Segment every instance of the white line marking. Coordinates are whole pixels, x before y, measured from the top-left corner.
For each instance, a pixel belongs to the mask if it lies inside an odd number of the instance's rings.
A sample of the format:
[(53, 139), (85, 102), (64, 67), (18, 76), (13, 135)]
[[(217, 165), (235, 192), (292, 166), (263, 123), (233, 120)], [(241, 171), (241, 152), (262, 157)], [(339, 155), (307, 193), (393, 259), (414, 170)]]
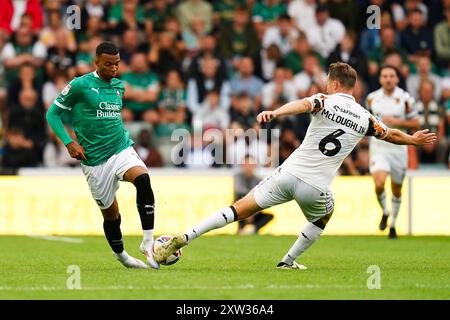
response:
[[(358, 289), (369, 290), (363, 285), (322, 285), (314, 284), (292, 285), (271, 285), (258, 287), (251, 284), (244, 284), (246, 285), (230, 286), (198, 286), (177, 286), (165, 285), (159, 286), (137, 287), (132, 285), (122, 286), (102, 286), (98, 287), (94, 286), (91, 287), (87, 286), (86, 287), (82, 286), (80, 290), (91, 291), (122, 290), (139, 290), (143, 291), (148, 290), (190, 290), (194, 289), (201, 290), (214, 290), (259, 289), (285, 290), (288, 289)], [(19, 287), (5, 286), (0, 286), (0, 291), (73, 291), (75, 290), (70, 290), (65, 287), (45, 286)], [(422, 284), (413, 284), (417, 287), (435, 289), (450, 288), (450, 285), (445, 285), (437, 286)], [(389, 286), (383, 289), (397, 289), (404, 288), (407, 286), (397, 285), (395, 286)]]
[(28, 235), (28, 237), (51, 241), (57, 241), (71, 243), (79, 244), (84, 242), (84, 240), (80, 238), (76, 238), (59, 236), (50, 236), (32, 235)]

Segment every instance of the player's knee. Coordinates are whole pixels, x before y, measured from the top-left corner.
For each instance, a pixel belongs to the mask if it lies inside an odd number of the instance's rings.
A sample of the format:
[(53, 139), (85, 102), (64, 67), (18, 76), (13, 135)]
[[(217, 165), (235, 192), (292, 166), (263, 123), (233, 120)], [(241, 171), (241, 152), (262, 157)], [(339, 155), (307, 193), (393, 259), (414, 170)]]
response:
[(146, 201), (147, 200), (154, 202), (154, 197), (153, 192), (151, 186), (149, 174), (145, 173), (135, 178), (134, 182), (135, 188), (136, 186), (138, 202), (142, 200)]
[(324, 230), (333, 213), (334, 212), (332, 212), (324, 216), (316, 221), (311, 224), (313, 224), (323, 230)]
[(376, 194), (380, 195), (381, 194), (384, 192), (384, 181), (383, 183), (379, 182), (375, 182), (375, 188)]
[(396, 198), (400, 198), (402, 195), (401, 188), (392, 188), (392, 193)]

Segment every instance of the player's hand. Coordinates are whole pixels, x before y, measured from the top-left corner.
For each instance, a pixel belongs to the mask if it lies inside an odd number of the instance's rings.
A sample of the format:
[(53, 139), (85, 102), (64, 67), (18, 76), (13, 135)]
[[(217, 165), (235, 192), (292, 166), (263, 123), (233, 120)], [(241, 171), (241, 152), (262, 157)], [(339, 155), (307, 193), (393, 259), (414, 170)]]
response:
[(274, 111), (263, 111), (257, 115), (257, 122), (261, 124), (262, 123), (269, 122), (276, 118), (276, 113), (275, 115)]
[(86, 159), (84, 148), (76, 142), (73, 141), (66, 145), (66, 147), (71, 157), (80, 160), (87, 160), (87, 157)]
[(416, 145), (425, 145), (432, 144), (436, 143), (437, 139), (437, 135), (434, 133), (430, 133), (428, 129), (424, 129), (426, 130), (421, 130), (414, 133), (413, 137), (416, 143)]

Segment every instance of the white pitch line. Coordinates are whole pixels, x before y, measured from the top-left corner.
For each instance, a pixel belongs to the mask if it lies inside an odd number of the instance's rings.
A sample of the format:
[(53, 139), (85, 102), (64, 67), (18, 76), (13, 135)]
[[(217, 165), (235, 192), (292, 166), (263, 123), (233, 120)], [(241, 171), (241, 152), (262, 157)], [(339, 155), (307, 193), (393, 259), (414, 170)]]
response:
[(59, 236), (50, 236), (32, 235), (28, 235), (28, 237), (33, 238), (41, 239), (51, 241), (57, 241), (62, 242), (79, 244), (84, 242), (84, 240), (80, 238), (76, 238)]
[[(247, 285), (229, 286), (173, 286), (167, 285), (143, 287), (136, 287), (132, 285), (122, 286), (114, 286), (92, 287), (88, 286), (84, 287), (83, 284), (79, 290), (90, 291), (121, 290), (139, 290), (144, 291), (153, 289), (154, 290), (221, 290), (266, 289), (272, 290), (301, 289), (368, 289), (363, 285), (322, 285), (314, 284), (292, 285), (272, 285), (257, 287), (251, 284), (245, 284)], [(24, 287), (0, 286), (0, 291), (73, 291), (75, 290), (70, 290), (64, 287), (44, 286)], [(422, 284), (415, 284), (416, 287), (435, 289), (450, 288), (450, 285), (433, 286)], [(395, 285), (397, 286), (388, 286), (382, 289), (388, 290), (391, 289), (405, 288), (405, 286)]]

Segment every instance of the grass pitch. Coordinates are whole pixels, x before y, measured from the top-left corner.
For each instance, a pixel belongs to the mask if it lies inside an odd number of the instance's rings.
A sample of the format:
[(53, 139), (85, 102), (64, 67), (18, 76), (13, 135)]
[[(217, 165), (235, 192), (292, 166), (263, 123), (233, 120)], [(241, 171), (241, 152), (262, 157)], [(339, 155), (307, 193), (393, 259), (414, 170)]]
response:
[[(324, 236), (309, 249), (298, 261), (308, 267), (307, 271), (293, 270), (277, 270), (275, 266), (296, 238), (288, 236), (210, 236), (199, 238), (183, 250), (183, 255), (177, 264), (156, 270), (130, 270), (123, 267), (114, 259), (104, 237), (75, 237), (75, 243), (58, 241), (63, 239), (55, 237), (53, 242), (45, 239), (15, 236), (1, 236), (0, 241), (0, 299), (251, 299), (450, 299), (450, 237), (401, 237), (396, 240), (388, 240), (384, 237)], [(125, 248), (132, 255), (142, 258), (138, 250), (141, 237), (125, 237)], [(373, 283), (373, 265), (379, 266), (381, 289), (368, 289), (367, 283)], [(81, 290), (68, 290), (67, 283), (73, 283), (75, 268), (80, 270)]]

